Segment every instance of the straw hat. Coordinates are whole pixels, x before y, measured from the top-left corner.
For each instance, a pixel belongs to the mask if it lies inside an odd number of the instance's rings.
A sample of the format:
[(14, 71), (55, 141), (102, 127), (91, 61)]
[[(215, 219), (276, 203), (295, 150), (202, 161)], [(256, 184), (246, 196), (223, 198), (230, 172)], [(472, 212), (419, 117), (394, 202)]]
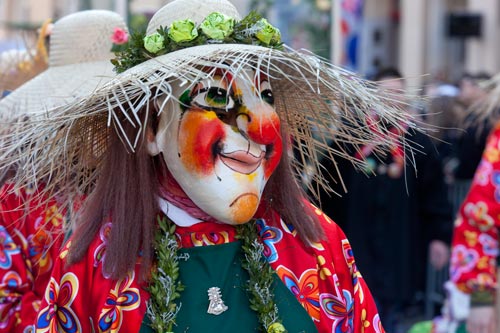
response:
[(113, 55), (111, 51), (113, 44), (111, 38), (116, 27), (126, 31), (126, 24), (120, 15), (109, 11), (101, 10), (90, 10), (76, 13), (63, 17), (54, 24), (51, 32), (49, 65), (48, 69), (43, 72), (17, 89), (0, 101), (0, 122), (4, 122), (14, 117), (38, 114), (42, 114), (49, 110), (68, 103), (78, 98), (92, 93), (115, 75), (110, 60)]
[[(399, 128), (414, 127), (411, 117), (403, 112), (391, 96), (382, 96), (373, 83), (366, 81), (352, 73), (337, 67), (307, 51), (299, 52), (287, 47), (269, 47), (255, 38), (262, 27), (261, 20), (244, 27), (242, 34), (248, 38), (227, 42), (227, 38), (216, 40), (204, 36), (194, 45), (183, 43), (175, 44), (171, 52), (159, 51), (155, 54), (146, 51), (145, 45), (141, 50), (142, 36), (129, 43), (130, 48), (140, 46), (126, 56), (143, 56), (146, 61), (142, 61), (117, 76), (101, 88), (85, 98), (53, 111), (45, 122), (39, 122), (32, 128), (19, 128), (15, 144), (5, 149), (20, 159), (25, 158), (31, 172), (17, 173), (18, 181), (37, 180), (43, 175), (53, 175), (55, 168), (57, 177), (52, 178), (53, 185), (61, 187), (75, 186), (75, 181), (80, 186), (92, 186), (99, 172), (99, 163), (91, 170), (71, 161), (80, 160), (78, 154), (91, 152), (98, 160), (107, 153), (106, 140), (109, 130), (116, 130), (129, 151), (134, 152), (144, 134), (143, 112), (153, 112), (151, 99), (161, 95), (167, 99), (177, 99), (172, 93), (172, 83), (176, 81), (187, 88), (200, 80), (210, 78), (212, 73), (203, 71), (201, 67), (222, 68), (232, 73), (232, 77), (246, 77), (248, 84), (255, 84), (255, 79), (244, 72), (247, 68), (257, 69), (269, 77), (274, 97), (274, 106), (282, 121), (283, 125), (293, 138), (299, 157), (293, 164), (299, 176), (307, 165), (312, 165), (317, 172), (320, 168), (318, 152), (330, 158), (341, 157), (349, 159), (355, 164), (364, 164), (341, 149), (331, 149), (328, 143), (334, 138), (341, 148), (346, 142), (357, 147), (375, 143), (377, 150), (389, 149), (397, 138), (388, 130), (390, 124)], [(197, 28), (211, 14), (215, 12), (245, 23), (248, 17), (242, 19), (233, 5), (228, 0), (174, 0), (163, 7), (152, 17), (146, 32), (149, 37), (160, 29), (165, 32), (174, 23), (191, 19)], [(374, 113), (385, 125), (373, 130), (375, 124), (367, 118)], [(137, 131), (131, 135), (124, 132), (123, 126), (128, 121)], [(53, 140), (46, 140), (48, 133), (57, 132)], [(27, 145), (31, 147), (30, 156), (21, 148)], [(0, 170), (11, 162), (3, 160), (0, 164)], [(42, 154), (50, 146), (50, 155)], [(0, 162), (4, 155), (0, 147)], [(57, 165), (49, 161), (61, 161)]]

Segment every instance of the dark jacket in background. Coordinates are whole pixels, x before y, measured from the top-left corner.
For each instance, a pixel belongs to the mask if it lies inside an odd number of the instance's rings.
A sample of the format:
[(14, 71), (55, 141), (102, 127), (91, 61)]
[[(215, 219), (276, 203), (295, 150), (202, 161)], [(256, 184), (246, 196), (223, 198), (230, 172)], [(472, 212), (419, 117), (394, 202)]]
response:
[[(400, 178), (392, 178), (383, 172), (383, 165), (389, 165), (392, 161), (392, 156), (388, 156), (382, 161), (378, 161), (372, 156), (368, 156), (382, 173), (368, 176), (359, 170), (355, 170), (351, 163), (346, 161), (338, 161), (340, 169), (348, 191), (341, 198), (333, 194), (330, 198), (326, 193), (322, 193), (322, 210), (342, 227), (352, 245), (359, 269), (367, 282), (375, 297), (381, 305), (405, 305), (415, 302), (416, 292), (424, 290), (425, 270), (427, 263), (427, 248), (430, 240), (437, 239), (450, 243), (453, 221), (440, 161), (430, 139), (421, 133), (407, 135), (423, 153), (415, 153), (414, 157), (416, 170), (409, 162)], [(327, 160), (322, 163), (332, 174), (333, 164)], [(341, 189), (337, 188), (337, 193), (343, 193)]]

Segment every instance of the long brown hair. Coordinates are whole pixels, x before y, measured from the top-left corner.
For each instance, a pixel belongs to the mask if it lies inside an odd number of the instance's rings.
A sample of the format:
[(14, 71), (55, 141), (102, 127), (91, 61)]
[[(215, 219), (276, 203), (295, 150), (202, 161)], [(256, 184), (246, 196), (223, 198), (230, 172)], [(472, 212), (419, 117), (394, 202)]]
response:
[[(113, 223), (107, 244), (106, 257), (103, 268), (112, 278), (119, 279), (133, 269), (140, 253), (141, 259), (141, 278), (147, 276), (153, 262), (153, 250), (151, 246), (156, 227), (155, 218), (159, 210), (157, 201), (159, 185), (155, 166), (157, 157), (151, 157), (146, 150), (144, 138), (135, 153), (127, 152), (121, 140), (113, 129), (108, 129), (108, 147), (95, 188), (86, 201), (79, 216), (68, 256), (68, 264), (77, 262), (84, 257), (90, 244), (103, 224), (111, 219)], [(304, 242), (319, 241), (324, 235), (318, 219), (304, 203), (306, 195), (296, 180), (291, 169), (291, 162), (287, 152), (288, 140), (283, 139), (284, 149), (280, 163), (266, 185), (263, 198), (266, 202), (266, 206), (276, 210), (284, 221), (293, 225)], [(155, 131), (156, 116), (151, 116), (147, 125)], [(129, 124), (127, 130), (131, 132), (136, 130)], [(283, 138), (287, 137), (285, 132), (282, 128)]]

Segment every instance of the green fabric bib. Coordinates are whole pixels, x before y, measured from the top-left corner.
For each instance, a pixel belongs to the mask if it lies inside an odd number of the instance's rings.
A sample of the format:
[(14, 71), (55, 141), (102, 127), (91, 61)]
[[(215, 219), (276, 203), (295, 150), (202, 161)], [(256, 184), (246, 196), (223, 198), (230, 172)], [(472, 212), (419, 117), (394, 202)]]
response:
[[(259, 332), (260, 328), (257, 317), (257, 313), (250, 309), (248, 296), (245, 290), (245, 283), (248, 279), (248, 273), (242, 268), (240, 259), (242, 254), (240, 241), (227, 244), (179, 249), (179, 255), (189, 254), (189, 260), (179, 260), (180, 272), (180, 278), (185, 287), (180, 299), (181, 307), (176, 319), (177, 326), (173, 327), (176, 333), (202, 333), (214, 332), (221, 333), (234, 333)], [(294, 296), (279, 279), (274, 273), (274, 286), (275, 300), (279, 310), (280, 317), (289, 333), (318, 332), (310, 317)], [(207, 290), (212, 287), (219, 287), (224, 304), (229, 308), (220, 315), (213, 315), (207, 313), (209, 303)], [(145, 315), (140, 333), (154, 332), (149, 325), (149, 317)]]

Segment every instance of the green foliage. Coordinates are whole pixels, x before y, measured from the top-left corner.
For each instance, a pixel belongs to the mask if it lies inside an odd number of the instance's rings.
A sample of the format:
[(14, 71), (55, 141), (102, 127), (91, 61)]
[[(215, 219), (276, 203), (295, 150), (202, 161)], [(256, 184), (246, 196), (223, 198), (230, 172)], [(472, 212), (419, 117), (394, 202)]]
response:
[(279, 30), (271, 25), (256, 12), (252, 12), (240, 21), (235, 23), (233, 30), (222, 40), (210, 39), (203, 31), (200, 26), (196, 27), (197, 31), (197, 37), (191, 40), (181, 41), (174, 41), (169, 34), (170, 27), (161, 27), (155, 32), (164, 37), (162, 47), (155, 53), (149, 52), (144, 45), (145, 39), (148, 38), (143, 31), (133, 33), (127, 43), (117, 46), (112, 46), (115, 53), (115, 58), (111, 60), (116, 72), (120, 73), (154, 57), (170, 53), (179, 50), (191, 47), (213, 43), (257, 45), (271, 48), (282, 49), (283, 47)]
[(158, 332), (172, 332), (175, 321), (175, 317), (179, 308), (175, 301), (180, 298), (180, 293), (185, 288), (179, 280), (179, 267), (177, 253), (178, 247), (175, 235), (175, 230), (176, 226), (164, 216), (162, 217), (158, 216), (157, 220), (159, 229), (155, 236), (154, 244), (157, 261), (156, 269), (152, 270), (150, 283), (148, 290), (150, 294), (150, 299), (148, 303), (148, 314), (151, 320), (151, 326)]
[(120, 73), (134, 66), (152, 58), (154, 55), (148, 52), (144, 47), (144, 32), (137, 32), (131, 34), (129, 40), (126, 44), (120, 45), (121, 49), (115, 52), (115, 58), (110, 61), (115, 67), (115, 72)]
[(263, 245), (258, 241), (255, 221), (237, 226), (237, 236), (242, 242), (242, 249), (244, 254), (242, 258), (242, 266), (249, 274), (249, 279), (247, 282), (247, 290), (250, 295), (249, 301), (251, 309), (257, 312), (259, 321), (267, 333), (275, 330), (276, 325), (282, 328), (281, 332), (286, 333), (286, 331), (279, 320), (277, 307), (274, 301), (273, 286), (272, 288), (274, 272), (263, 256)]

